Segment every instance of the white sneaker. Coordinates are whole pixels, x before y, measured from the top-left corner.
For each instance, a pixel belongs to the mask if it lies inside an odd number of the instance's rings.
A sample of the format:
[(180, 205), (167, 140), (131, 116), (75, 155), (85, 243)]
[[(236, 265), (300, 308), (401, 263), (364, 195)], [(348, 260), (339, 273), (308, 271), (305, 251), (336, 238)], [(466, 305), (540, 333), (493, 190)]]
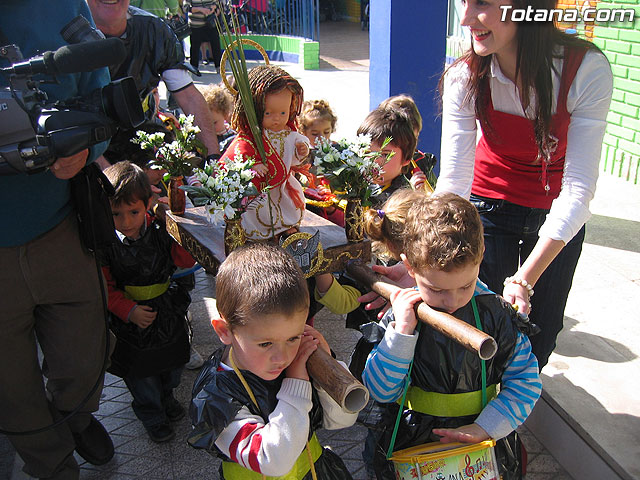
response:
[(190, 357), (189, 362), (185, 363), (185, 368), (192, 370), (200, 368), (203, 365), (204, 361), (201, 355), (197, 352), (192, 345), (190, 348)]

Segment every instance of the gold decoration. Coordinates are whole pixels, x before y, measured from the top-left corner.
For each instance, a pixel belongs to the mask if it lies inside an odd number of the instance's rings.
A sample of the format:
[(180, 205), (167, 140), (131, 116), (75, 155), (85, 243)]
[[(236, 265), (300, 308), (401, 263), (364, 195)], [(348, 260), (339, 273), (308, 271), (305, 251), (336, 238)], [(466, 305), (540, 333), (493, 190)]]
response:
[(364, 240), (364, 214), (361, 199), (357, 198), (348, 198), (345, 213), (345, 230), (347, 241), (351, 243), (360, 242)]
[[(238, 93), (237, 90), (232, 87), (229, 82), (226, 75), (226, 70), (225, 66), (229, 55), (229, 49), (231, 49), (238, 45), (238, 40), (234, 40), (223, 52), (220, 63), (220, 74), (223, 81), (230, 93), (234, 96)], [(270, 63), (268, 56), (265, 50), (261, 45), (254, 41), (250, 39), (246, 38), (242, 38), (240, 43), (249, 45), (253, 47), (260, 52), (267, 65)]]
[[(306, 279), (314, 276), (327, 267), (331, 260), (324, 258), (322, 243), (318, 242), (317, 250), (317, 254), (311, 261), (311, 265), (308, 272), (304, 275)], [(290, 245), (301, 240), (307, 242), (313, 237), (313, 234), (305, 232), (299, 232), (294, 234), (293, 234), (286, 238), (281, 245), (281, 248), (285, 249)]]
[(229, 255), (233, 250), (245, 244), (246, 242), (246, 233), (241, 223), (241, 218), (225, 219), (224, 242), (225, 255)]

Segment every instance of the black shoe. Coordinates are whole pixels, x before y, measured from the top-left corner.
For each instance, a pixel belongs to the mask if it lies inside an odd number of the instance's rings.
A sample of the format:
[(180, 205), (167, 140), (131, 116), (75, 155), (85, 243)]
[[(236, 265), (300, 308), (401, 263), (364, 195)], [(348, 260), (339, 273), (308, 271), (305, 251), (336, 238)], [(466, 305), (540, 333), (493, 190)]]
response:
[(145, 427), (149, 436), (151, 440), (157, 443), (162, 443), (167, 442), (171, 440), (175, 437), (175, 432), (171, 426), (167, 423), (163, 423), (149, 427)]
[(170, 422), (175, 422), (181, 419), (185, 416), (185, 408), (177, 402), (179, 401), (172, 398), (168, 403), (168, 404), (165, 408), (165, 413), (167, 417)]
[(102, 424), (92, 415), (88, 426), (81, 433), (73, 433), (73, 437), (76, 445), (75, 449), (82, 458), (93, 465), (103, 465), (110, 461), (114, 455), (114, 448), (113, 443), (108, 433)]

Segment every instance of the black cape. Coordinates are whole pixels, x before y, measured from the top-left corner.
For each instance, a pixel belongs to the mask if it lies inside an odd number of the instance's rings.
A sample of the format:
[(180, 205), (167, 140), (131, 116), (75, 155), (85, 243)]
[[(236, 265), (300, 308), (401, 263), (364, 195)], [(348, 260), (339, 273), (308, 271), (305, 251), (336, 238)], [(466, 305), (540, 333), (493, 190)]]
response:
[[(189, 341), (186, 315), (191, 299), (186, 287), (171, 280), (168, 290), (160, 296), (149, 300), (136, 301), (140, 305), (150, 305), (157, 313), (157, 317), (149, 327), (143, 329), (132, 323), (127, 323), (112, 315), (110, 326), (117, 339), (108, 371), (120, 377), (128, 376), (143, 377), (154, 375), (185, 364), (189, 359)], [(171, 255), (173, 240), (166, 231), (164, 224), (154, 219), (148, 226), (143, 236), (138, 240), (125, 244), (120, 241), (103, 251), (104, 262), (109, 268), (118, 288), (124, 290), (125, 285), (143, 286), (167, 282), (176, 268)]]
[[(259, 415), (267, 424), (269, 415), (275, 408), (278, 401), (276, 397), (284, 378), (284, 374), (272, 381), (266, 381), (246, 370), (241, 371), (255, 397), (259, 408), (256, 408), (234, 371), (218, 370), (225, 346), (212, 354), (203, 367), (200, 374), (196, 380), (192, 392), (192, 399), (189, 411), (193, 427), (187, 441), (193, 448), (204, 449), (226, 461), (232, 461), (215, 446), (215, 442), (219, 435), (234, 418), (243, 406), (248, 408), (252, 414)], [(352, 478), (340, 457), (325, 447), (322, 454), (314, 465), (319, 480), (348, 480)], [(310, 427), (309, 439), (314, 431), (322, 426), (322, 409), (315, 389), (313, 389), (313, 406), (310, 412)], [(311, 472), (309, 472), (300, 480), (311, 480)], [(220, 478), (224, 478), (220, 467)]]

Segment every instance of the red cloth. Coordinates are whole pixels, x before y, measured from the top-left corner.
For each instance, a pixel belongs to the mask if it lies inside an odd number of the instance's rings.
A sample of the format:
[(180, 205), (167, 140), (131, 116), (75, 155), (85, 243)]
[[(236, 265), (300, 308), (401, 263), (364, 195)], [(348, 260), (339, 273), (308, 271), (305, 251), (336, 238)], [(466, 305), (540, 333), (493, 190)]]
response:
[(238, 153), (242, 154), (243, 158), (254, 158), (256, 162), (266, 164), (268, 170), (266, 176), (255, 176), (252, 181), (258, 190), (258, 192), (262, 192), (267, 186), (274, 188), (279, 186), (287, 182), (286, 188), (287, 192), (297, 208), (304, 208), (304, 200), (293, 186), (287, 183), (292, 171), (288, 171), (282, 159), (266, 137), (263, 135), (263, 144), (266, 156), (266, 162), (261, 159), (250, 134), (239, 133), (220, 159), (219, 161), (223, 164)]
[[(493, 135), (482, 135), (476, 149), (474, 176), (472, 193), (479, 196), (504, 200), (527, 207), (549, 209), (553, 200), (560, 194), (567, 143), (567, 134), (570, 118), (566, 105), (567, 94), (587, 50), (569, 49), (564, 60), (556, 111), (552, 118), (551, 134), (558, 139), (557, 146), (551, 155), (551, 161), (546, 167), (546, 173), (538, 157), (538, 149), (535, 139), (533, 123), (527, 118), (494, 110), (489, 88), (487, 98), (486, 107), (489, 121), (493, 130)], [(548, 181), (549, 190), (544, 189)]]

